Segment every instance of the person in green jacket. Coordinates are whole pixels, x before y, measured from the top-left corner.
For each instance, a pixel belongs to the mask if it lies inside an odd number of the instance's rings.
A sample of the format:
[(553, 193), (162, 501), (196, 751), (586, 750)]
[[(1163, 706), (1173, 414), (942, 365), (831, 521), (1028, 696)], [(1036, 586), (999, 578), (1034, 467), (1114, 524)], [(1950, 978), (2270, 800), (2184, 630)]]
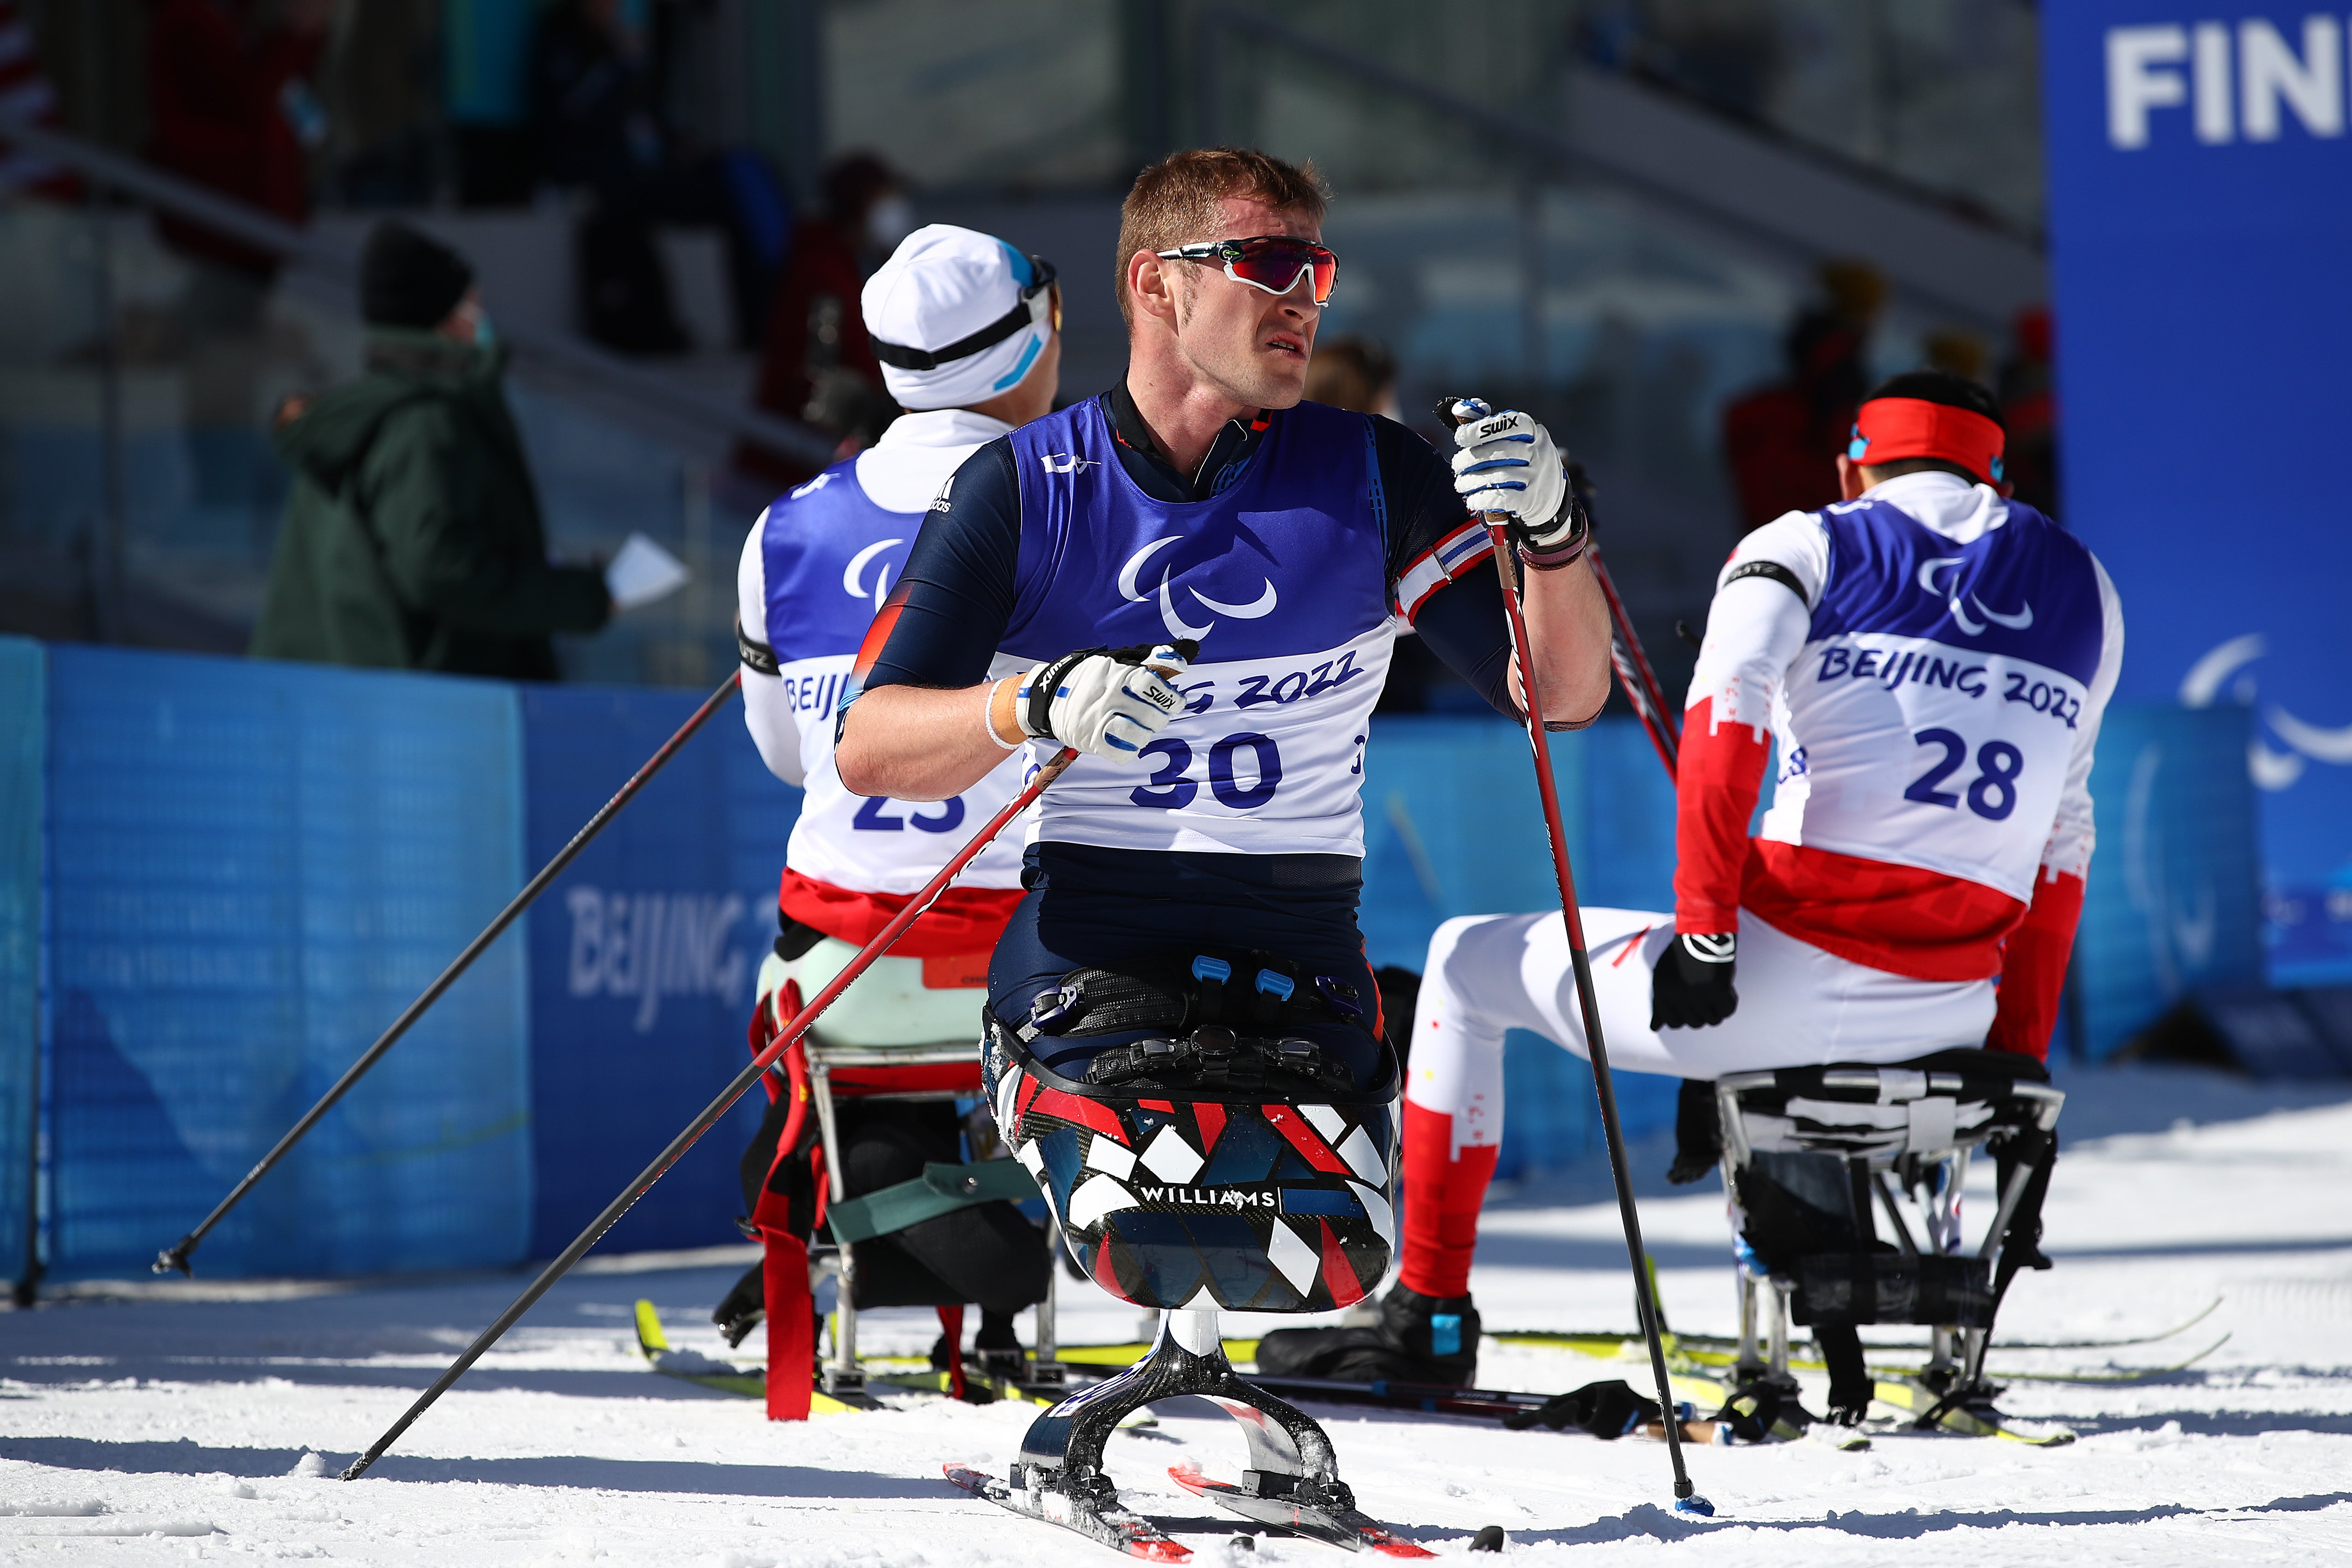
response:
[(559, 677), (551, 634), (595, 632), (611, 616), (613, 605), (600, 568), (551, 564), (528, 458), (500, 388), (505, 355), (491, 335), (464, 258), (405, 224), (387, 220), (373, 231), (362, 262), (362, 310), (368, 327), (366, 372), (357, 380), (281, 409), (274, 442), (295, 477), (250, 652), (256, 657), (541, 680)]

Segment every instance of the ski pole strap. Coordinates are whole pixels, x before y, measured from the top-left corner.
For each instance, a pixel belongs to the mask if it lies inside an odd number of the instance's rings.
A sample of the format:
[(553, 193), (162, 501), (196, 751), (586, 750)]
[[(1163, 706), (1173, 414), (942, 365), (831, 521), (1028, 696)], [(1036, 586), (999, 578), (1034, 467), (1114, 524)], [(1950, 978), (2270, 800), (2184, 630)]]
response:
[(835, 1240), (845, 1246), (889, 1235), (930, 1219), (993, 1201), (1022, 1201), (1042, 1195), (1027, 1169), (1013, 1160), (993, 1160), (974, 1164), (927, 1163), (922, 1176), (888, 1186), (861, 1197), (836, 1201), (829, 1206), (828, 1220)]

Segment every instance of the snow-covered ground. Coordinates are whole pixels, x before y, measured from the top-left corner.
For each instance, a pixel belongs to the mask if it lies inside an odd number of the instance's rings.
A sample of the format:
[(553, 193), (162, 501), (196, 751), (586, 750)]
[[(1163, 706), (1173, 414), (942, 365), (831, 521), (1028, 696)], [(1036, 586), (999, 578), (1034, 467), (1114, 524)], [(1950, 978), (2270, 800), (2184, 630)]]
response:
[[(630, 1303), (650, 1296), (683, 1346), (721, 1353), (706, 1316), (740, 1261), (611, 1259), (564, 1282), (361, 1482), (334, 1477), (525, 1283), (521, 1274), (367, 1288), (121, 1286), (0, 1317), (0, 1562), (121, 1563), (309, 1557), (445, 1568), (596, 1560), (646, 1565), (1107, 1563), (1105, 1550), (961, 1495), (939, 1477), (943, 1459), (1002, 1471), (1034, 1407), (924, 1402), (887, 1413), (769, 1425), (757, 1405), (649, 1373), (633, 1347)], [(2017, 1382), (2003, 1402), (2019, 1415), (2069, 1424), (2082, 1439), (2064, 1449), (1890, 1431), (1855, 1456), (1812, 1445), (1689, 1451), (1693, 1474), (1719, 1513), (1709, 1522), (1673, 1515), (1662, 1445), (1319, 1409), (1367, 1509), (1445, 1555), (1494, 1522), (1523, 1558), (1765, 1563), (2184, 1563), (2352, 1560), (2352, 1088), (2276, 1089), (2198, 1073), (2141, 1071), (2075, 1075), (2047, 1232), (2059, 1268), (2019, 1282), (2001, 1319), (2014, 1339), (2095, 1339), (2169, 1328), (2220, 1298), (2218, 1310), (2174, 1339), (2111, 1351), (1994, 1353), (1996, 1371), (2095, 1371), (2168, 1366), (2229, 1337), (2191, 1368), (2129, 1384)], [(1490, 1327), (1607, 1328), (1633, 1319), (1613, 1205), (1551, 1203), (1527, 1188), (1490, 1209), (1475, 1289)], [(1196, 1546), (1196, 1562), (1234, 1568), (1246, 1528), (1176, 1489), (1165, 1469), (1186, 1457), (1229, 1479), (1241, 1468), (1239, 1434), (1205, 1406), (1166, 1410), (1157, 1432), (1115, 1439), (1111, 1462), (1125, 1496)], [(1643, 1215), (1670, 1317), (1684, 1331), (1729, 1331), (1733, 1313), (1719, 1194), (1644, 1197)], [(1550, 1392), (1618, 1373), (1605, 1363), (1487, 1343), (1481, 1382)], [(1127, 1338), (1137, 1313), (1079, 1287), (1066, 1289), (1066, 1340)], [(870, 1350), (918, 1350), (935, 1331), (928, 1312), (867, 1316)], [(1263, 1535), (1257, 1555), (1276, 1563), (1338, 1562), (1331, 1547)]]

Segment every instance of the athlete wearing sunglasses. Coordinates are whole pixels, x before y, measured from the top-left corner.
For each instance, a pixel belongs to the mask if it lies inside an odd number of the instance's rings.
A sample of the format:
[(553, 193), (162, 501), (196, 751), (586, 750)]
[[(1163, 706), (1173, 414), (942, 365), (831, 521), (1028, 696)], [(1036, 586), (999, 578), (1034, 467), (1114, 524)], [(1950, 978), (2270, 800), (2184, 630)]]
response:
[[(1518, 702), (1497, 578), (1471, 505), (1524, 517), (1528, 614), (1549, 721), (1570, 728), (1595, 717), (1607, 693), (1609, 630), (1556, 446), (1532, 418), (1506, 411), (1465, 425), (1449, 463), (1402, 425), (1303, 401), (1306, 372), (1337, 262), (1320, 237), (1323, 196), (1309, 174), (1262, 155), (1224, 150), (1181, 154), (1140, 175), (1122, 214), (1119, 281), (1131, 354), (1123, 382), (975, 452), (927, 519), (853, 671), (835, 756), (850, 791), (911, 801), (952, 796), (1026, 740), (1087, 752), (1042, 799), (1030, 848), (1032, 893), (998, 949), (990, 989), (1000, 1016), (1019, 1015), (1046, 981), (1135, 948), (1202, 941), (1283, 953), (1359, 990), (1370, 985), (1352, 914), (1363, 847), (1358, 800), (1367, 718), (1383, 683), (1401, 613), (1442, 659), (1507, 711)], [(1370, 1066), (1366, 1036), (1342, 1027), (1326, 1043), (1353, 1068)]]
[[(1177, 153), (1139, 175), (1123, 207), (1118, 283), (1131, 348), (1126, 376), (1108, 391), (1039, 419), (974, 452), (924, 522), (846, 684), (835, 756), (846, 789), (912, 801), (952, 796), (1024, 743), (1034, 766), (1066, 744), (1082, 754), (1040, 799), (1027, 837), (1023, 898), (992, 958), (988, 1007), (1004, 1028), (1028, 1027), (1080, 971), (1203, 976), (1221, 952), (1277, 956), (1333, 1009), (1296, 1008), (1282, 1025), (1365, 1089), (1388, 1073), (1356, 911), (1366, 841), (1360, 802), (1370, 723), (1401, 624), (1497, 708), (1517, 714), (1520, 691), (1487, 535), (1470, 508), (1516, 517), (1547, 722), (1571, 729), (1596, 718), (1609, 688), (1609, 625), (1557, 446), (1530, 416), (1469, 406), (1447, 461), (1404, 425), (1304, 400), (1306, 373), (1337, 264), (1319, 235), (1325, 196), (1313, 173), (1241, 149)], [(1055, 1074), (1084, 1081), (1095, 1057), (1150, 1030), (1053, 1016), (1034, 1051)], [(1228, 1228), (1199, 1243), (1209, 1279), (1269, 1279), (1265, 1256)], [(1405, 1341), (1428, 1346), (1431, 1317), (1456, 1307), (1401, 1287), (1381, 1306)]]

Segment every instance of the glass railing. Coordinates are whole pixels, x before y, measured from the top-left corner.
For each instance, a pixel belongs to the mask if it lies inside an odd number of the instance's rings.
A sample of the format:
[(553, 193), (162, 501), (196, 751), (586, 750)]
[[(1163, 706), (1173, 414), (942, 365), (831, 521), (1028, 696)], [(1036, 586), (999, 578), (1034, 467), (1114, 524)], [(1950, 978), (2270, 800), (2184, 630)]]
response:
[[(152, 209), (133, 204), (64, 203), (22, 197), (0, 201), (0, 632), (219, 653), (243, 653), (258, 612), (290, 480), (269, 438), (272, 416), (282, 397), (332, 386), (362, 373), (365, 341), (346, 274), (304, 262), (268, 276), (194, 257), (169, 241)], [(686, 450), (613, 411), (627, 399), (572, 397), (578, 366), (521, 354), (507, 392), (532, 464), (552, 559), (606, 559), (637, 531), (681, 557), (694, 575), (686, 590), (615, 617), (599, 635), (558, 639), (567, 679), (709, 686), (733, 666), (733, 583), (740, 545), (765, 497), (726, 477), (724, 428), (700, 451)]]
[(2027, 0), (1759, 0), (1729, 5), (1701, 0), (1617, 0), (1581, 8), (1576, 28), (1577, 53), (1594, 68), (1628, 73), (1807, 145), (1893, 175), (2029, 235), (2041, 231), (2043, 205), (2036, 8)]

